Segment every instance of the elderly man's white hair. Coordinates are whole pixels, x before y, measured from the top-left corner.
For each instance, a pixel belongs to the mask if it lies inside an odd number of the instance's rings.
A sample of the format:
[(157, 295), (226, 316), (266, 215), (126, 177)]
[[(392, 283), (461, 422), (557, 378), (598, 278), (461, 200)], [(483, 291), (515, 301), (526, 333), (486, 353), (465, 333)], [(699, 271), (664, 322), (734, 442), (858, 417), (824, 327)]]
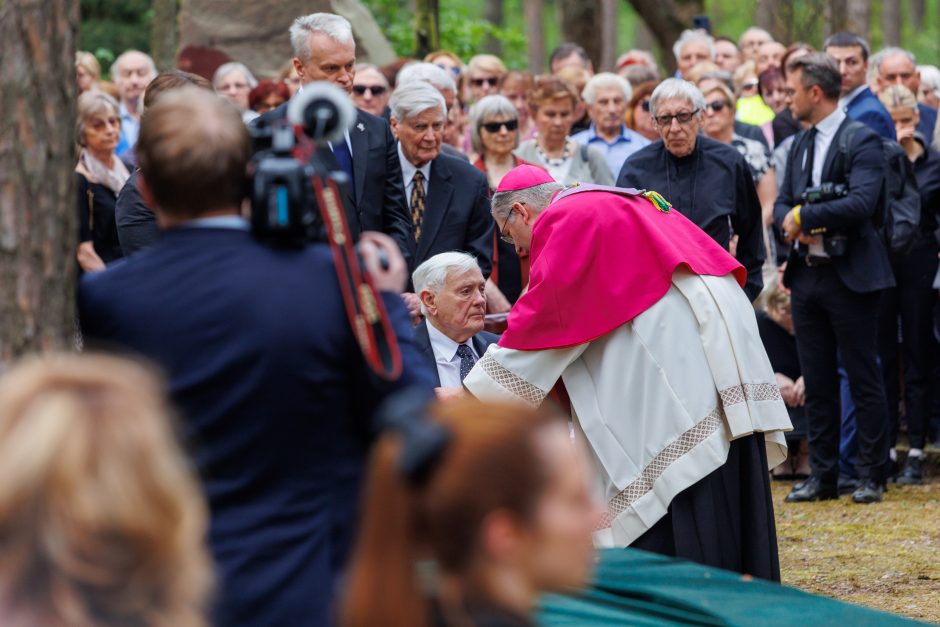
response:
[(239, 62), (229, 62), (220, 66), (216, 71), (213, 76), (212, 84), (214, 89), (218, 89), (221, 82), (230, 74), (236, 71), (241, 72), (250, 89), (254, 89), (257, 86), (258, 82), (247, 66)]
[(293, 54), (304, 63), (311, 61), (312, 53), (309, 40), (311, 35), (321, 32), (337, 42), (346, 43), (354, 41), (351, 24), (346, 18), (332, 13), (316, 13), (296, 18), (289, 29), (290, 38)]
[(396, 79), (396, 86), (402, 86), (417, 81), (423, 81), (440, 90), (449, 90), (456, 93), (457, 87), (450, 73), (435, 64), (415, 61), (407, 64), (398, 72)]
[(682, 48), (688, 43), (695, 41), (703, 41), (708, 45), (709, 53), (712, 60), (715, 56), (714, 39), (709, 35), (693, 30), (688, 29), (683, 31), (673, 47), (674, 56), (678, 60), (681, 55)]
[(773, 36), (766, 30), (762, 28), (756, 26), (752, 26), (743, 31), (739, 38), (738, 43), (738, 47), (741, 48), (744, 38), (748, 35), (758, 33), (766, 36), (768, 41), (774, 41)]
[(443, 97), (439, 91), (426, 82), (419, 81), (397, 87), (390, 98), (389, 105), (392, 115), (400, 122), (418, 115), (436, 107), (441, 109), (441, 120), (445, 119), (447, 114), (447, 107)]
[(549, 182), (519, 190), (499, 192), (494, 194), (491, 204), (491, 214), (497, 222), (497, 228), (501, 227), (504, 221), (514, 219), (510, 214), (511, 207), (515, 203), (527, 204), (541, 211), (548, 205), (555, 193), (563, 189), (565, 185), (555, 182)]
[[(473, 269), (480, 271), (480, 267), (476, 258), (472, 255), (467, 253), (454, 251), (437, 254), (425, 261), (416, 268), (412, 275), (415, 292), (419, 296), (425, 290), (436, 293), (443, 289), (448, 279), (451, 274), (462, 274)], [(423, 302), (421, 308), (422, 315), (428, 315)]]
[(655, 89), (651, 95), (649, 103), (650, 115), (655, 118), (661, 102), (671, 99), (684, 99), (688, 101), (694, 110), (698, 110), (698, 115), (702, 115), (705, 107), (704, 97), (701, 91), (692, 83), (688, 81), (676, 78), (670, 78), (665, 80)]
[(144, 56), (148, 62), (151, 80), (156, 77), (157, 73), (156, 66), (151, 56), (141, 51), (132, 49), (126, 51), (117, 57), (110, 67), (110, 73), (112, 81), (115, 85), (119, 85), (121, 81), (120, 72), (121, 63), (129, 56), (135, 54)]
[(880, 73), (881, 67), (884, 61), (893, 56), (898, 55), (905, 57), (907, 59), (916, 67), (916, 56), (910, 51), (897, 47), (886, 47), (874, 56), (871, 61), (870, 65), (875, 66), (877, 72)]
[(624, 78), (616, 74), (608, 72), (604, 72), (594, 75), (586, 84), (581, 95), (585, 103), (592, 106), (596, 101), (596, 94), (598, 89), (617, 89), (623, 92), (625, 101), (628, 102), (632, 99), (632, 88), (629, 82)]

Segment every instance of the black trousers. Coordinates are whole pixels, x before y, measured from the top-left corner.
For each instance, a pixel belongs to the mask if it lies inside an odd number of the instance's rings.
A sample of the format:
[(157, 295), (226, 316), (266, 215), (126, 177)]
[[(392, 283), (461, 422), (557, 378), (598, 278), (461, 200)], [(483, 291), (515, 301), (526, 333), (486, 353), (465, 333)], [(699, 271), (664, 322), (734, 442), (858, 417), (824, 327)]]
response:
[(931, 402), (931, 378), (933, 370), (935, 343), (933, 335), (933, 309), (937, 299), (937, 292), (931, 285), (938, 266), (938, 246), (933, 234), (920, 238), (911, 252), (892, 262), (898, 286), (884, 291), (881, 310), (880, 351), (884, 375), (889, 425), (889, 444), (895, 443), (898, 429), (898, 410), (900, 398), (900, 368), (903, 363), (904, 396), (910, 445), (914, 448), (923, 448), (926, 441)]
[(789, 285), (792, 295), (792, 312), (801, 367), (806, 387), (806, 408), (811, 467), (814, 476), (824, 483), (835, 485), (838, 479), (841, 414), (837, 354), (841, 352), (856, 410), (858, 449), (857, 472), (860, 479), (883, 480), (883, 468), (888, 448), (888, 428), (886, 403), (882, 375), (877, 362), (879, 309), (881, 292), (857, 293), (846, 288), (832, 265), (809, 267), (800, 259), (793, 259)]

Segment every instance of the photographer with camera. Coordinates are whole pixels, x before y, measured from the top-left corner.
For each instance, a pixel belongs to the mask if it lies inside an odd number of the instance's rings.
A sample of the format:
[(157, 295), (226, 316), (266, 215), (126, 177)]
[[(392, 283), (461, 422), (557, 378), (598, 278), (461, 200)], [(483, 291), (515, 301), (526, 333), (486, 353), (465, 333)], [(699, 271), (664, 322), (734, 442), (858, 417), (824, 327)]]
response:
[(256, 238), (239, 212), (244, 196), (250, 137), (236, 109), (216, 95), (186, 86), (166, 95), (144, 115), (137, 147), (141, 194), (154, 209), (164, 234), (152, 247), (81, 283), (79, 305), (87, 344), (125, 349), (155, 362), (164, 372), (211, 509), (210, 545), (218, 568), (219, 589), (213, 625), (328, 625), (335, 581), (344, 564), (356, 525), (359, 485), (376, 430), (371, 419), (377, 405), (392, 392), (412, 384), (433, 387), (433, 377), (413, 343), (408, 314), (400, 298), (409, 269), (393, 240), (382, 233), (364, 233), (359, 241), (363, 267), (373, 284), (359, 283), (356, 296), (374, 285), (370, 310), (389, 333), (400, 370), (382, 380), (359, 339), (372, 325), (350, 325), (348, 284), (338, 277), (333, 253), (352, 250), (317, 244), (272, 245), (257, 225), (266, 223), (253, 214)]
[[(883, 290), (895, 284), (886, 249), (875, 227), (884, 205), (882, 189), (886, 164), (880, 138), (863, 124), (849, 120), (838, 104), (841, 80), (838, 67), (830, 56), (814, 53), (791, 60), (786, 67), (787, 101), (794, 118), (811, 126), (797, 136), (789, 154), (785, 177), (774, 208), (775, 222), (792, 245), (783, 282), (792, 292), (792, 311), (805, 388), (812, 475), (805, 483), (796, 485), (785, 500), (799, 502), (838, 498), (840, 411), (837, 354), (841, 354), (857, 409), (859, 486), (852, 500), (862, 504), (881, 501), (883, 490), (883, 465), (887, 455), (887, 417), (883, 382), (877, 362), (878, 305)], [(845, 151), (841, 150), (841, 136), (852, 133)]]

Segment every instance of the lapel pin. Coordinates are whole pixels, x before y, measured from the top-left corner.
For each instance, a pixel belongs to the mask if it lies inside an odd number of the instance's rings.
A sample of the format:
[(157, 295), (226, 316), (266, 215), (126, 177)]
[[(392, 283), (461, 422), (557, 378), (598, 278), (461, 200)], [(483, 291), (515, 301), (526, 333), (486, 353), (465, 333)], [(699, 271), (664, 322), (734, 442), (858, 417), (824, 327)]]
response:
[(365, 130), (364, 124), (360, 122), (360, 123), (357, 124), (357, 129), (361, 132)]

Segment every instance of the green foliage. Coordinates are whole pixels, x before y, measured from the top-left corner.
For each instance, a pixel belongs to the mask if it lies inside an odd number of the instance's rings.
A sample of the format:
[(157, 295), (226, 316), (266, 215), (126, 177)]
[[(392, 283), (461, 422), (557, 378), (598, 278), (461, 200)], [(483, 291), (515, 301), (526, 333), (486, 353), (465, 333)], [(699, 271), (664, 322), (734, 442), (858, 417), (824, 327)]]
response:
[(150, 43), (150, 24), (153, 13), (150, 0), (80, 0), (81, 20), (78, 45), (79, 49), (93, 52), (101, 64), (105, 74), (116, 56), (128, 49), (137, 49), (149, 53)]

